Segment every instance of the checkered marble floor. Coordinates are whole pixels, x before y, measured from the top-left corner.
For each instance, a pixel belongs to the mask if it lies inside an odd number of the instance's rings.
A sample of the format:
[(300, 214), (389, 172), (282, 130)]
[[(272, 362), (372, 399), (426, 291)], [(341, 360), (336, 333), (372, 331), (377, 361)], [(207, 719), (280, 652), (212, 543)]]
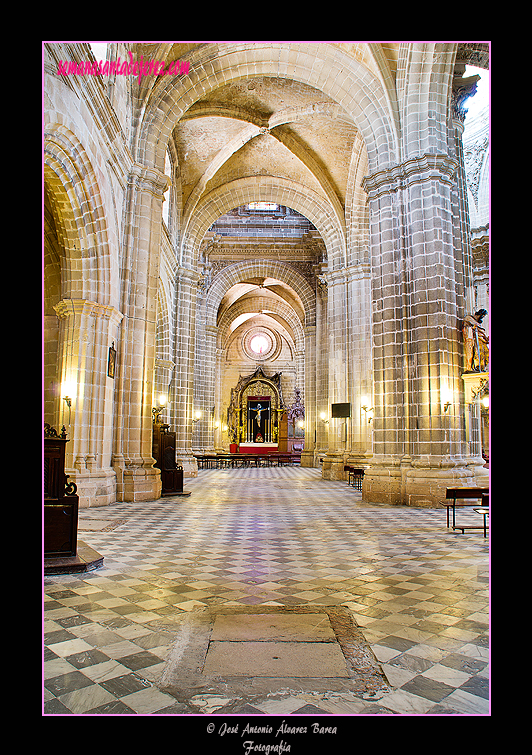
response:
[[(415, 509), (363, 503), (359, 493), (340, 481), (324, 481), (318, 469), (274, 467), (200, 471), (197, 478), (184, 480), (191, 497), (173, 497), (145, 503), (123, 503), (97, 509), (81, 509), (79, 538), (104, 556), (103, 568), (80, 575), (45, 576), (44, 583), (44, 714), (221, 714), (225, 712), (274, 715), (312, 714), (488, 715), (488, 683), (489, 541), (480, 530), (460, 533), (446, 529), (446, 509)], [(176, 640), (172, 620), (187, 613), (221, 605), (258, 606), (343, 606), (350, 609), (391, 686), (379, 699), (361, 699), (349, 692), (294, 692), (260, 701), (230, 700), (221, 695), (200, 695), (185, 702), (169, 695), (161, 681)], [(478, 515), (461, 510), (460, 521)]]

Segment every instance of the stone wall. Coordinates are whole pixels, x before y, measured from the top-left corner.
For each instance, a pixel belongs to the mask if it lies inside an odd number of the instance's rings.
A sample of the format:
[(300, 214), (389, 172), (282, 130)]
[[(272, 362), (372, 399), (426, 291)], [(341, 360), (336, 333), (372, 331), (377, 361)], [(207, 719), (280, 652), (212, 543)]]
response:
[[(177, 433), (176, 459), (188, 476), (198, 474), (192, 450), (227, 447), (227, 439), (215, 425), (224, 419), (231, 387), (258, 362), (246, 349), (248, 335), (264, 329), (276, 347), (264, 361), (265, 369), (281, 373), (286, 397), (299, 387), (305, 404), (305, 466), (323, 464), (323, 476), (339, 479), (346, 461), (367, 467), (364, 499), (410, 505), (435, 505), (449, 482), (468, 484), (483, 477), (477, 452), (472, 453), (466, 436), (460, 320), (476, 305), (488, 309), (489, 289), (485, 122), (463, 143), (459, 104), (467, 94), (463, 60), (486, 65), (489, 49), (484, 43), (226, 43), (108, 44), (109, 60), (187, 60), (187, 75), (138, 77), (127, 73), (105, 77), (60, 74), (59, 62), (92, 60), (88, 43), (45, 43), (44, 48), (44, 418), (53, 426), (68, 426), (67, 471), (77, 484), (82, 506), (157, 499), (161, 483), (151, 455), (152, 409), (161, 394), (168, 398), (163, 418)], [(331, 418), (332, 403), (350, 403), (352, 414), (346, 423)], [(107, 370), (110, 346), (117, 352), (115, 376)], [(254, 202), (271, 203), (276, 207), (249, 211)], [(192, 422), (197, 410), (204, 412), (202, 422)], [(471, 234), (470, 202), (476, 223)]]

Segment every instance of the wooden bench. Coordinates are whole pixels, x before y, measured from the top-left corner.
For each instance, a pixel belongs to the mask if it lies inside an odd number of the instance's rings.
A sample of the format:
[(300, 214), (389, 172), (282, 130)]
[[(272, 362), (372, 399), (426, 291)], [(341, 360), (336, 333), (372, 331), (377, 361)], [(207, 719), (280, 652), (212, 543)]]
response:
[(487, 518), (489, 515), (489, 493), (482, 493), (482, 506), (473, 510), (478, 513), (483, 515), (483, 529), (484, 537), (488, 536), (487, 535)]
[(199, 469), (216, 469), (245, 467), (256, 466), (280, 466), (300, 464), (301, 454), (288, 453), (284, 454), (275, 453), (261, 454), (220, 453), (220, 454), (194, 454)]
[(441, 504), (447, 507), (447, 528), (451, 526), (449, 522), (449, 512), (452, 507), (452, 530), (456, 529), (461, 530), (463, 535), (465, 529), (482, 529), (482, 526), (467, 526), (457, 525), (455, 515), (457, 507), (471, 507), (477, 505), (479, 500), (484, 505), (485, 498), (489, 502), (489, 488), (459, 487), (461, 488), (446, 488), (446, 504)]
[(348, 472), (348, 485), (352, 486), (356, 489), (362, 491), (362, 483), (364, 475), (364, 469), (359, 468), (355, 468), (349, 465), (344, 465), (344, 471)]

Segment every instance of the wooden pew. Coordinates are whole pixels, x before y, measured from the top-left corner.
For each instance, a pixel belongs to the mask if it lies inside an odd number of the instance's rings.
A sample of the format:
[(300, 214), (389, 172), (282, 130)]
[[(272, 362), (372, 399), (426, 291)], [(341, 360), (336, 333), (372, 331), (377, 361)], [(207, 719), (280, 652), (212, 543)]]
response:
[(362, 482), (364, 475), (364, 468), (356, 468), (349, 465), (345, 465), (343, 470), (348, 472), (348, 485), (352, 485), (356, 489), (362, 491)]
[(457, 507), (468, 507), (478, 505), (478, 501), (482, 501), (484, 495), (490, 494), (488, 488), (461, 487), (457, 488), (446, 488), (446, 504), (441, 504), (447, 507), (447, 527), (450, 528), (449, 519), (449, 512), (452, 507), (452, 529), (460, 529), (463, 533), (465, 529), (477, 529), (482, 527), (466, 526), (460, 526), (456, 525), (455, 514)]

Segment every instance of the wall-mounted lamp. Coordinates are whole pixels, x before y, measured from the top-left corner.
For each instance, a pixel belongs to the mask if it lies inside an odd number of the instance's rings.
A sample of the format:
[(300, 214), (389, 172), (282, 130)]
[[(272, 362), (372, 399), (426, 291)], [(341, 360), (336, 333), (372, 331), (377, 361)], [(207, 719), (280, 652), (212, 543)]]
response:
[(320, 418), (322, 422), (327, 425), (329, 424), (329, 419), (327, 419), (327, 417), (326, 413), (322, 412), (320, 414)]
[(72, 399), (68, 396), (63, 396), (63, 399), (67, 405), (69, 409), (69, 424), (71, 424), (71, 411)]
[(198, 422), (202, 417), (202, 413), (199, 409), (198, 411), (196, 411), (192, 421), (194, 424)]
[(446, 413), (452, 405), (453, 395), (452, 390), (447, 387), (443, 387), (441, 390), (441, 400), (444, 413)]
[(487, 409), (489, 408), (489, 395), (487, 395), (482, 398), (481, 403), (484, 408)]
[(152, 413), (155, 421), (157, 424), (160, 420), (160, 416), (166, 407), (167, 409), (167, 397), (161, 393), (158, 398), (158, 406), (153, 408), (152, 409)]
[(368, 407), (369, 401), (366, 397), (362, 397), (361, 402), (361, 410), (365, 411), (368, 423), (368, 424), (371, 423), (374, 415), (369, 413), (373, 412), (373, 407)]

